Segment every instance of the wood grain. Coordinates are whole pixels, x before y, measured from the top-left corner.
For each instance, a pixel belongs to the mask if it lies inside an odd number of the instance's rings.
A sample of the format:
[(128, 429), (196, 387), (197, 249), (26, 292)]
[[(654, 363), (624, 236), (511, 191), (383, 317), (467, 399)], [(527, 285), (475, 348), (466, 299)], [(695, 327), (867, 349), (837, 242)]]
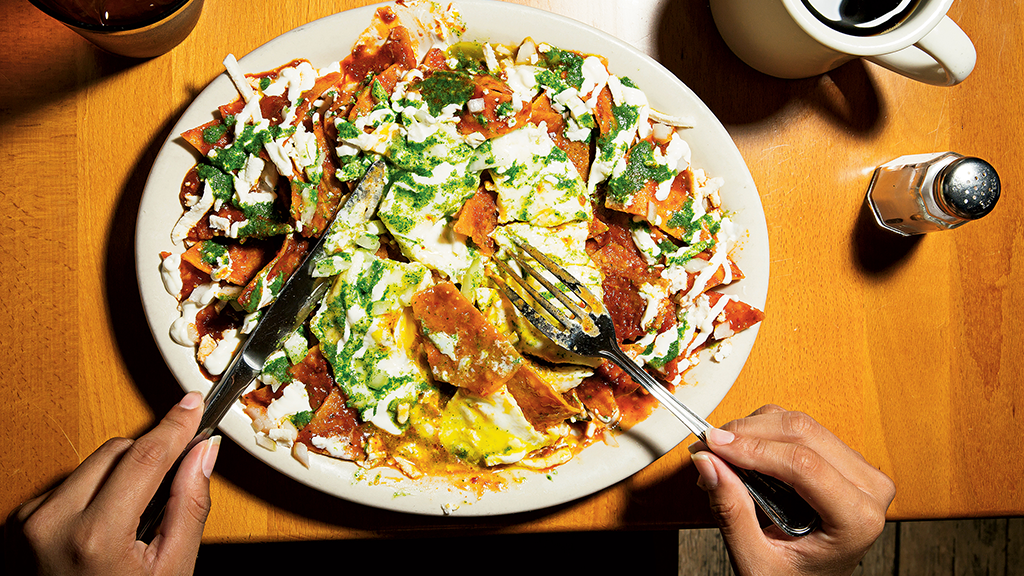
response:
[[(720, 533), (717, 529), (692, 529), (678, 531), (678, 576), (734, 576), (735, 572)], [(853, 572), (853, 576), (895, 576), (897, 568), (896, 560), (897, 536), (900, 529), (900, 523), (888, 522), (882, 533)], [(913, 541), (919, 536), (923, 539), (928, 539), (926, 535), (910, 534), (905, 536)], [(934, 521), (928, 524), (942, 524)]]
[[(1008, 566), (1009, 525), (1010, 519), (976, 519), (950, 522), (900, 522), (900, 546), (898, 557), (898, 576), (962, 576), (978, 574), (1009, 574), (1008, 568), (1019, 572), (1019, 567)], [(1020, 546), (1019, 541), (1011, 545)]]
[(680, 530), (678, 536), (678, 576), (731, 576), (735, 574), (721, 535), (718, 529), (700, 529)]
[(882, 533), (853, 572), (853, 576), (895, 576), (896, 566), (896, 558), (899, 530), (899, 523), (890, 522), (885, 525)]
[[(880, 536), (853, 572), (853, 576), (956, 576), (975, 575), (1012, 576), (1024, 573), (1020, 560), (1023, 550), (1024, 518), (998, 518), (966, 520), (888, 522)], [(718, 531), (713, 529), (679, 531), (678, 575), (731, 576), (735, 574)]]
[[(858, 60), (820, 77), (785, 81), (759, 75), (732, 56), (716, 32), (706, 3), (689, 0), (596, 1), (530, 0), (521, 2), (573, 17), (632, 43), (661, 62), (696, 92), (726, 125), (748, 163), (764, 204), (773, 256), (767, 318), (746, 369), (710, 420), (719, 425), (771, 402), (812, 414), (896, 481), (899, 493), (889, 512), (892, 519), (957, 518), (1024, 514), (1022, 441), (1024, 350), (1019, 304), (1024, 298), (1023, 157), (1017, 140), (1024, 129), (1024, 95), (1017, 85), (1024, 76), (1024, 3), (1019, 0), (956, 0), (950, 13), (977, 45), (978, 65), (967, 82), (952, 88), (927, 87)], [(6, 175), (0, 190), (0, 349), (8, 398), (0, 407), (5, 445), (0, 471), (6, 489), (0, 497), (3, 514), (58, 481), (108, 437), (140, 435), (181, 396), (162, 361), (143, 318), (134, 276), (134, 219), (145, 178), (171, 125), (197, 93), (220, 72), (224, 53), (242, 54), (305, 22), (365, 3), (351, 0), (209, 1), (194, 33), (174, 51), (150, 61), (128, 61), (99, 51), (22, 0), (4, 0), (0, 37), (0, 151)], [(538, 532), (710, 525), (710, 516), (684, 445), (628, 480), (591, 497), (540, 513), (471, 520), (423, 518), (382, 512), (330, 498), (273, 473), (228, 441), (212, 486), (215, 505), (205, 536), (211, 542), (378, 537), (385, 534)], [(878, 232), (862, 208), (872, 167), (902, 154), (949, 150), (984, 157), (998, 169), (1005, 189), (998, 208), (985, 219), (956, 230), (904, 241)]]

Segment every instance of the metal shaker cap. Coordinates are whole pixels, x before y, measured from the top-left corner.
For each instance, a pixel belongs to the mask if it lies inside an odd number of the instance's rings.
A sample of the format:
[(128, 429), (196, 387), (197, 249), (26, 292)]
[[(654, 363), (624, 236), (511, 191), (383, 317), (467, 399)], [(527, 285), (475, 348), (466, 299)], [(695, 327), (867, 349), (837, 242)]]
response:
[(1000, 196), (1000, 180), (994, 168), (986, 161), (973, 157), (964, 157), (955, 160), (943, 169), (934, 183), (938, 188), (936, 196), (943, 209), (953, 215), (970, 220), (981, 218), (993, 209)]

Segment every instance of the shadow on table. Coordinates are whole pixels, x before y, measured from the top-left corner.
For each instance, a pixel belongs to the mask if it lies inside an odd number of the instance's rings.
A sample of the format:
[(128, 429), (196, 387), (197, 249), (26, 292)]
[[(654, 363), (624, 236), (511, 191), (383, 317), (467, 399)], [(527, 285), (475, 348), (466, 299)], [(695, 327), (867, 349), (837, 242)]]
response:
[(890, 274), (909, 258), (917, 248), (922, 238), (920, 235), (906, 237), (884, 230), (878, 225), (870, 208), (865, 201), (862, 206), (853, 231), (852, 256), (854, 262), (862, 272), (876, 278), (882, 278)]
[[(135, 251), (136, 222), (143, 189), (157, 155), (184, 107), (170, 116), (152, 139), (141, 157), (137, 159), (124, 187), (120, 192), (114, 214), (108, 228), (105, 268), (105, 288), (111, 326), (123, 361), (139, 391), (155, 414), (153, 424), (182, 398), (183, 391), (167, 367), (150, 331), (143, 309), (137, 281)], [(140, 435), (147, 430), (136, 430), (135, 435)]]
[[(678, 571), (678, 532), (674, 530), (646, 531), (542, 533), (536, 534), (406, 538), (387, 538), (317, 541), (261, 542), (238, 544), (205, 544), (200, 547), (194, 572), (196, 576), (219, 576), (239, 574), (337, 574), (450, 573), (454, 571), (482, 571), (490, 576), (538, 574), (569, 574), (593, 571), (603, 574), (641, 574), (645, 576), (677, 575)], [(6, 547), (0, 546), (0, 567), (7, 566)]]
[(885, 115), (884, 106), (862, 60), (855, 60), (821, 76), (795, 80), (774, 78), (754, 70), (735, 56), (718, 33), (707, 0), (668, 0), (662, 4), (662, 12), (654, 16), (658, 22), (655, 57), (695, 92), (726, 126), (757, 124), (780, 114), (789, 115), (791, 104), (798, 100), (808, 104), (837, 127), (860, 137), (868, 137), (880, 129)]
[[(676, 575), (678, 571), (678, 532), (674, 530), (548, 533), (538, 534), (408, 538), (386, 538), (318, 541), (260, 542), (237, 544), (205, 544), (200, 547), (194, 572), (195, 576), (235, 574), (362, 574), (427, 573), (434, 567), (438, 573), (452, 572), (454, 568), (483, 571), (490, 576), (538, 574), (569, 574), (594, 570), (604, 574), (642, 574), (646, 576)], [(5, 549), (0, 546), (0, 566), (5, 565)]]
[(697, 528), (715, 527), (715, 521), (710, 508), (707, 493), (697, 486), (698, 474), (695, 467), (688, 461), (684, 466), (675, 469), (664, 477), (647, 481), (641, 476), (635, 476), (628, 480), (628, 499), (620, 521), (624, 524), (632, 526), (661, 526), (674, 525), (684, 518), (688, 525)]
[(515, 535), (412, 538), (363, 540), (204, 545), (200, 550), (195, 575), (295, 573), (296, 569), (312, 573), (366, 574), (483, 572), (489, 575), (558, 574), (587, 573), (611, 574), (674, 575), (678, 573), (678, 531), (663, 531), (554, 533)]
[(116, 75), (145, 61), (107, 54), (24, 0), (0, 0), (0, 10), (8, 23), (0, 28), (0, 46), (4, 47), (5, 56), (0, 58), (0, 130), (19, 119), (67, 98), (69, 93), (83, 90), (107, 77)]

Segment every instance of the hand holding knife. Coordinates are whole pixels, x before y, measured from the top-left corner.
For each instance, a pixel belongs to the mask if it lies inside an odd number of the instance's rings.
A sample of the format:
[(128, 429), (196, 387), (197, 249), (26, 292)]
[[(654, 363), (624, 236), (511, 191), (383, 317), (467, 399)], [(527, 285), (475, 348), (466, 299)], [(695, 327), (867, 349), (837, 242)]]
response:
[(374, 214), (383, 194), (387, 181), (387, 168), (383, 160), (379, 159), (370, 166), (357, 187), (338, 210), (334, 218), (300, 265), (290, 277), (277, 298), (264, 312), (256, 326), (236, 353), (231, 363), (206, 397), (204, 413), (196, 435), (186, 447), (167, 475), (141, 517), (137, 533), (137, 539), (149, 541), (160, 521), (170, 493), (170, 486), (181, 460), (198, 444), (210, 438), (222, 419), (244, 391), (261, 371), (268, 356), (279, 348), (284, 339), (301, 325), (319, 302), (329, 287), (330, 278), (314, 277), (316, 264), (324, 253), (326, 241), (333, 223), (339, 220), (355, 223), (366, 222)]

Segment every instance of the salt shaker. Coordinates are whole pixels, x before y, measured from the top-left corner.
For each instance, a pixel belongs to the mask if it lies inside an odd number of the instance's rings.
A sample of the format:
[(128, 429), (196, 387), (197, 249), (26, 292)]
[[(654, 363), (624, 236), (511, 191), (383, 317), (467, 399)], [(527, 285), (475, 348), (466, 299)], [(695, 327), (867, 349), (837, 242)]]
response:
[(1000, 181), (995, 169), (983, 160), (950, 152), (903, 156), (880, 166), (876, 169), (867, 193), (867, 201), (879, 225), (884, 228), (904, 236), (951, 229), (985, 216), (993, 209), (1000, 195)]

